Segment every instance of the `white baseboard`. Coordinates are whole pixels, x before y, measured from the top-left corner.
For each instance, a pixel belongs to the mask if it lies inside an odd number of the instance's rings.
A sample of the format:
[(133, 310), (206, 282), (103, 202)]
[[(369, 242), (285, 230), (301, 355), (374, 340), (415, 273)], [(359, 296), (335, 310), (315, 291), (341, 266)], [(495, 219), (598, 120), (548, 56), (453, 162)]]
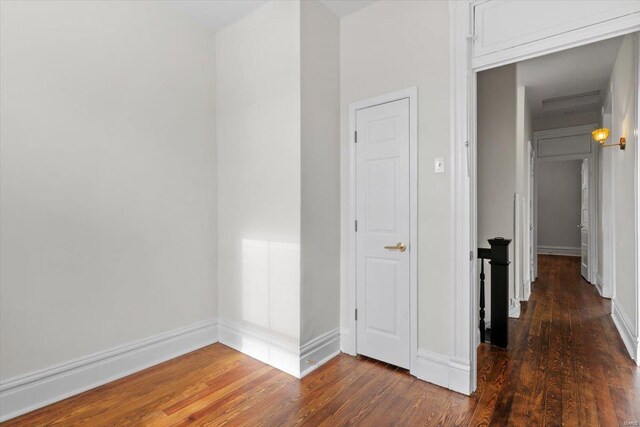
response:
[(610, 299), (611, 297), (609, 289), (605, 286), (604, 281), (600, 275), (599, 273), (596, 278), (595, 285), (596, 289), (597, 289), (600, 296), (604, 298)]
[(6, 380), (0, 383), (0, 421), (4, 421), (131, 374), (213, 343), (218, 341), (217, 319), (211, 319), (101, 352), (46, 369)]
[(357, 354), (352, 350), (354, 347), (351, 342), (351, 338), (349, 329), (341, 326), (340, 331), (340, 348), (341, 352), (354, 356)]
[(294, 344), (273, 336), (249, 327), (237, 324), (227, 320), (219, 319), (219, 341), (228, 346), (247, 355), (274, 367), (297, 378), (300, 378), (300, 370), (299, 347)]
[(538, 249), (538, 254), (554, 255), (567, 256), (573, 256), (577, 257), (581, 256), (580, 247), (552, 246), (538, 246), (537, 251)]
[(467, 395), (471, 394), (471, 386), (470, 381), (471, 377), (469, 364), (446, 355), (422, 349), (418, 349), (415, 368), (412, 372), (417, 378), (452, 390)]
[(339, 354), (342, 330), (336, 329), (316, 338), (299, 348), (288, 343), (224, 320), (212, 319), (98, 353), (44, 370), (9, 379), (0, 383), (0, 422), (4, 421), (99, 386), (219, 341), (226, 345), (298, 378), (308, 374)]
[(300, 375), (302, 378), (327, 362), (340, 353), (340, 348), (341, 332), (339, 328), (326, 333), (316, 338), (301, 346), (300, 351)]
[(520, 316), (520, 301), (516, 299), (511, 299), (509, 306), (508, 317), (513, 318), (519, 318)]
[(596, 288), (598, 292), (601, 297), (604, 297), (604, 286), (603, 281), (600, 275), (598, 274), (596, 278), (595, 285)]
[(324, 364), (340, 353), (341, 329), (336, 329), (320, 336), (299, 347), (276, 336), (269, 335), (262, 331), (232, 322), (224, 319), (219, 319), (219, 341), (224, 344), (234, 349), (274, 367), (297, 378), (303, 377)]
[(612, 302), (612, 317), (615, 325), (624, 343), (631, 358), (640, 366), (640, 340), (637, 334), (635, 334), (632, 326), (632, 322), (617, 301), (614, 299)]
[(531, 281), (525, 281), (523, 285), (523, 301), (528, 301), (530, 298), (531, 293), (532, 285)]

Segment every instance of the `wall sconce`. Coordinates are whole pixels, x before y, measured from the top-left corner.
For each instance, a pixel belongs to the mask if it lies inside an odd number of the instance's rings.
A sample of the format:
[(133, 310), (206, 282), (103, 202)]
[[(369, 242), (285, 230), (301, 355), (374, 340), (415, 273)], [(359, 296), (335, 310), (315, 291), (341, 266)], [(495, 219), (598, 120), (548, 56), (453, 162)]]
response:
[(611, 144), (605, 145), (606, 140), (610, 134), (610, 130), (607, 128), (600, 128), (593, 131), (592, 134), (593, 139), (597, 141), (602, 147), (610, 147), (619, 146), (621, 150), (624, 150), (626, 145), (626, 141), (625, 137), (621, 137), (619, 144)]

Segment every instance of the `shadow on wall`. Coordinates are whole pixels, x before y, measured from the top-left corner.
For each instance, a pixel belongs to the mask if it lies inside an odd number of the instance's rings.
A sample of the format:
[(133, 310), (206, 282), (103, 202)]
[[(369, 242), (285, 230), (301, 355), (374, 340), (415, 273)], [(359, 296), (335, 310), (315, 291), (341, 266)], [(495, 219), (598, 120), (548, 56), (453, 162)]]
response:
[(276, 242), (264, 240), (248, 239), (242, 239), (242, 311), (243, 320), (259, 327), (291, 337), (297, 338), (299, 333), (299, 317), (297, 311), (300, 298), (299, 288), (300, 278), (300, 247), (299, 243)]

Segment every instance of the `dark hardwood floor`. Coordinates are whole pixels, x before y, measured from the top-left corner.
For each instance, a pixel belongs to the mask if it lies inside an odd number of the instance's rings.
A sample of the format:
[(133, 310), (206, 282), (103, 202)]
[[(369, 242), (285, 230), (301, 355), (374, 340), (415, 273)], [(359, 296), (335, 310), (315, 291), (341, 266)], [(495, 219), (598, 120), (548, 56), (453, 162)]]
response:
[(405, 371), (366, 358), (341, 355), (301, 380), (296, 379), (220, 344), (215, 344), (28, 414), (3, 424), (20, 426), (57, 425), (123, 426), (128, 425), (249, 425), (253, 426), (320, 425), (332, 426), (354, 424), (369, 426), (458, 425), (576, 425), (591, 426), (640, 425), (640, 370), (629, 358), (611, 319), (609, 301), (600, 298), (593, 287), (580, 278), (578, 258), (540, 256), (539, 275), (529, 302), (523, 305), (521, 318), (510, 322), (510, 348), (507, 352), (484, 344), (479, 347), (478, 389), (470, 398), (415, 379)]

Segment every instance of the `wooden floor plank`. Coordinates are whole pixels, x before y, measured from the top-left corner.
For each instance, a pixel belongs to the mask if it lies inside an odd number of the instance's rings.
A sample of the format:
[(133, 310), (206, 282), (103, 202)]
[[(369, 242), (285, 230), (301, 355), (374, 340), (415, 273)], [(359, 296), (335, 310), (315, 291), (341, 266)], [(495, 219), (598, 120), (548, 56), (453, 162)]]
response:
[(508, 351), (481, 344), (478, 350), (478, 390), (468, 397), (417, 379), (404, 370), (361, 356), (340, 355), (301, 380), (296, 379), (221, 344), (212, 345), (6, 422), (1, 426), (121, 426), (134, 425), (163, 426), (194, 425), (223, 426), (336, 426), (347, 425), (380, 426), (556, 425), (607, 426), (640, 423), (640, 370), (630, 359), (610, 315), (610, 301), (599, 297), (596, 289), (580, 277), (579, 257), (539, 256), (539, 276), (528, 302), (523, 304), (520, 319), (510, 319), (510, 345)]

